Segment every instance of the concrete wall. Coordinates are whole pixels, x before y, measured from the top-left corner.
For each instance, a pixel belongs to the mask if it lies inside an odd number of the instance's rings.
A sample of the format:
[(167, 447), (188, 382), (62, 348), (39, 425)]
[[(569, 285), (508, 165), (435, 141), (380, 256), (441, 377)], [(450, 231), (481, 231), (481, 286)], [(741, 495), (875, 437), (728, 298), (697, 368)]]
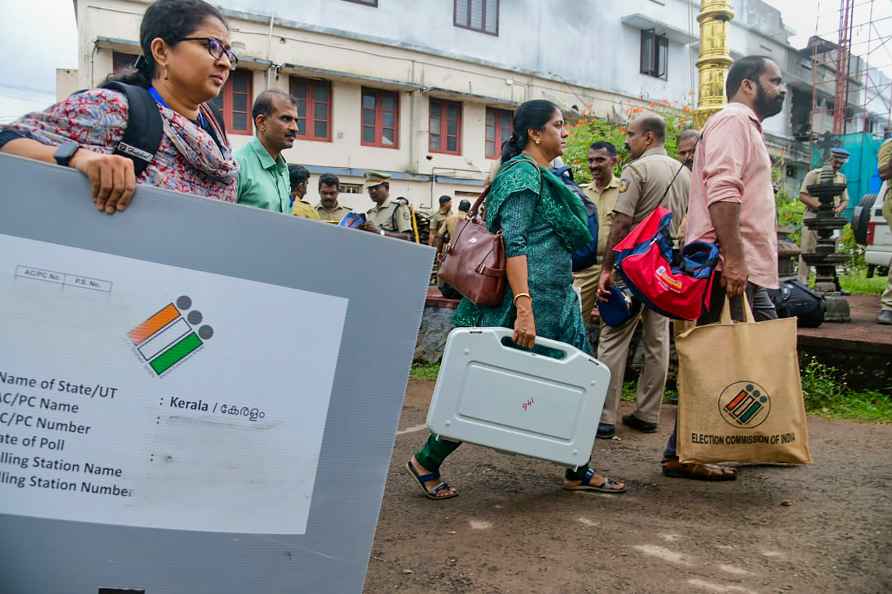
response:
[[(453, 26), (453, 3), (447, 0), (380, 0), (378, 8), (340, 0), (222, 0), (232, 31), (232, 43), (253, 73), (253, 95), (267, 88), (289, 89), (289, 74), (332, 81), (332, 142), (299, 141), (286, 155), (290, 162), (307, 164), (312, 171), (335, 170), (346, 183), (360, 183), (363, 170), (374, 169), (394, 172), (393, 195), (404, 195), (417, 204), (430, 205), (441, 193), (476, 192), (495, 163), (483, 155), (486, 106), (505, 108), (533, 98), (549, 98), (568, 110), (573, 106), (600, 116), (624, 117), (629, 108), (646, 104), (648, 100), (668, 101), (678, 107), (695, 104), (696, 74), (693, 65), (699, 49), (696, 7), (684, 0), (501, 0), (499, 35), (490, 35)], [(96, 85), (111, 71), (113, 50), (135, 52), (139, 21), (149, 0), (77, 0), (80, 45), (78, 72), (59, 75), (59, 92)], [(734, 0), (738, 16), (730, 28), (730, 46), (735, 57), (760, 52), (786, 65), (791, 50), (778, 13), (759, 0)], [(400, 91), (399, 146), (395, 149), (361, 146), (360, 102), (362, 86)], [(429, 101), (434, 96), (462, 102), (462, 155), (431, 154), (428, 150)], [(663, 80), (639, 73), (641, 29), (652, 28), (670, 38), (668, 78)], [(765, 122), (766, 131), (780, 137), (790, 137), (789, 103), (782, 114)], [(344, 202), (361, 208), (371, 204), (365, 196), (345, 195)], [(242, 146), (250, 137), (232, 134), (233, 145)], [(315, 196), (315, 178), (311, 183), (311, 196)]]
[(57, 101), (67, 97), (74, 92), (84, 87), (79, 87), (79, 71), (76, 69), (56, 69), (56, 91), (55, 95)]
[[(690, 84), (688, 52), (680, 43), (671, 43), (669, 81), (664, 81), (639, 74), (640, 30), (621, 23), (622, 16), (641, 13), (678, 31), (688, 31), (686, 2), (676, 0), (501, 0), (498, 37), (453, 26), (453, 3), (447, 0), (382, 0), (377, 8), (339, 0), (307, 0), (297, 3), (287, 0), (223, 0), (224, 7), (297, 21), (311, 28), (369, 39), (441, 55), (508, 66), (517, 71), (541, 74), (580, 85), (634, 97), (643, 96), (682, 102), (688, 99)], [(695, 22), (693, 29), (696, 38), (698, 29)]]

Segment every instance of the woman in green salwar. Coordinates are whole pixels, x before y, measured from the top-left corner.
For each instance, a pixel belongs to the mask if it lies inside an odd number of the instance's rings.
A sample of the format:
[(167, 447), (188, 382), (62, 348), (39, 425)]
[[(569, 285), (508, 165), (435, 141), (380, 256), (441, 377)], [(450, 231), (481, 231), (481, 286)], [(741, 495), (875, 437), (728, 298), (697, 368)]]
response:
[[(514, 343), (525, 348), (533, 348), (537, 335), (567, 343), (586, 352), (591, 352), (581, 314), (579, 300), (573, 288), (572, 254), (592, 241), (587, 224), (587, 214), (580, 200), (549, 168), (550, 163), (563, 153), (567, 134), (561, 111), (550, 101), (534, 100), (523, 103), (515, 112), (512, 137), (502, 148), (501, 166), (493, 181), (485, 203), (486, 225), (491, 232), (502, 231), (505, 246), (508, 287), (501, 304), (494, 307), (477, 306), (465, 298), (460, 304), (453, 319), (456, 326), (514, 328)], [(459, 494), (440, 478), (439, 469), (445, 458), (461, 444), (431, 434), (425, 445), (407, 464), (407, 469), (429, 499), (447, 499)], [(623, 483), (604, 477), (587, 464), (575, 470), (567, 469), (565, 476), (564, 489), (618, 493), (626, 491)]]

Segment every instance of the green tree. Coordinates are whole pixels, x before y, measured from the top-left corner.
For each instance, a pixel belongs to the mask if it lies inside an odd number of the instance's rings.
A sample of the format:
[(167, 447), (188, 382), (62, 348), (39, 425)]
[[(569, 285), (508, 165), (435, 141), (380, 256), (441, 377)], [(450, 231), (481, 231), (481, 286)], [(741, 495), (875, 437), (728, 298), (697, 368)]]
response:
[[(589, 116), (582, 116), (571, 126), (563, 158), (565, 162), (573, 168), (574, 178), (578, 183), (589, 183), (591, 179), (587, 161), (589, 145), (597, 141), (606, 141), (616, 146), (619, 157), (615, 173), (619, 175), (623, 165), (627, 163), (629, 156), (625, 146), (626, 126), (603, 119)], [(692, 121), (688, 108), (681, 111), (669, 108), (667, 103), (649, 103), (647, 110), (660, 114), (665, 119), (667, 126), (666, 149), (671, 156), (676, 157), (677, 145), (677, 138), (680, 132), (691, 126)], [(628, 110), (627, 115), (630, 120), (645, 109), (636, 107)]]

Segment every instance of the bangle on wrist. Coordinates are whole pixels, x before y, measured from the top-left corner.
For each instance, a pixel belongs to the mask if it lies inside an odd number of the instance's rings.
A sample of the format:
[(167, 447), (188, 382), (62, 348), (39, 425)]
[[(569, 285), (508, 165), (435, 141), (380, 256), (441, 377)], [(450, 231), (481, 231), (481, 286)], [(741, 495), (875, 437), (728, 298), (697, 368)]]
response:
[(530, 294), (528, 293), (519, 293), (514, 296), (513, 301), (513, 305), (517, 306), (516, 305), (519, 298), (524, 297), (529, 298), (531, 303), (532, 302), (532, 298)]

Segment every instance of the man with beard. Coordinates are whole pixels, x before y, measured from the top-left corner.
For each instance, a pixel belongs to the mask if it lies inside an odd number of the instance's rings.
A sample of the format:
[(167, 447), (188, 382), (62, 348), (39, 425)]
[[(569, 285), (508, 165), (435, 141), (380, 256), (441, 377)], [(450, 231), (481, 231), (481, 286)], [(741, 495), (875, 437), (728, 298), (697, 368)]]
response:
[(296, 107), (292, 98), (286, 93), (276, 90), (268, 90), (258, 95), (253, 105), (252, 114), (256, 135), (249, 143), (235, 153), (235, 157), (239, 164), (237, 203), (286, 214), (291, 213), (291, 186), (288, 166), (282, 154), (283, 149), (292, 148), (298, 128)]
[[(772, 188), (771, 161), (762, 136), (762, 121), (782, 111), (786, 92), (779, 67), (771, 59), (760, 56), (748, 56), (733, 63), (726, 78), (726, 94), (730, 103), (707, 120), (695, 154), (685, 242), (702, 241), (717, 243), (721, 257), (720, 269), (714, 281), (709, 310), (698, 319), (698, 325), (717, 322), (727, 296), (731, 298), (731, 314), (737, 321), (744, 318), (742, 297), (745, 293), (756, 321), (775, 319), (777, 315), (766, 289), (778, 287), (777, 251), (775, 202)], [(676, 452), (676, 431), (673, 431), (665, 450), (662, 465), (663, 474), (670, 477), (717, 481), (735, 480), (736, 469), (711, 464), (681, 463)], [(680, 394), (678, 398), (695, 397), (706, 395)], [(711, 365), (711, 361), (703, 361), (702, 365)]]
[[(668, 208), (672, 213), (671, 235), (676, 239), (686, 210), (690, 184), (690, 174), (679, 162), (668, 156), (664, 146), (666, 130), (665, 120), (657, 114), (645, 112), (637, 116), (628, 126), (626, 146), (633, 161), (623, 169), (613, 210), (611, 227), (605, 250), (605, 256), (597, 287), (598, 300), (607, 300), (613, 280), (614, 246), (637, 224), (659, 207)], [(644, 361), (636, 393), (636, 411), (622, 417), (623, 424), (640, 432), (652, 433), (657, 430), (669, 363), (669, 319), (646, 307), (639, 314), (617, 327), (603, 325), (600, 333), (597, 356), (611, 371), (611, 381), (597, 432), (598, 438), (609, 439), (615, 435), (615, 425), (630, 345), (636, 328), (641, 323)]]

